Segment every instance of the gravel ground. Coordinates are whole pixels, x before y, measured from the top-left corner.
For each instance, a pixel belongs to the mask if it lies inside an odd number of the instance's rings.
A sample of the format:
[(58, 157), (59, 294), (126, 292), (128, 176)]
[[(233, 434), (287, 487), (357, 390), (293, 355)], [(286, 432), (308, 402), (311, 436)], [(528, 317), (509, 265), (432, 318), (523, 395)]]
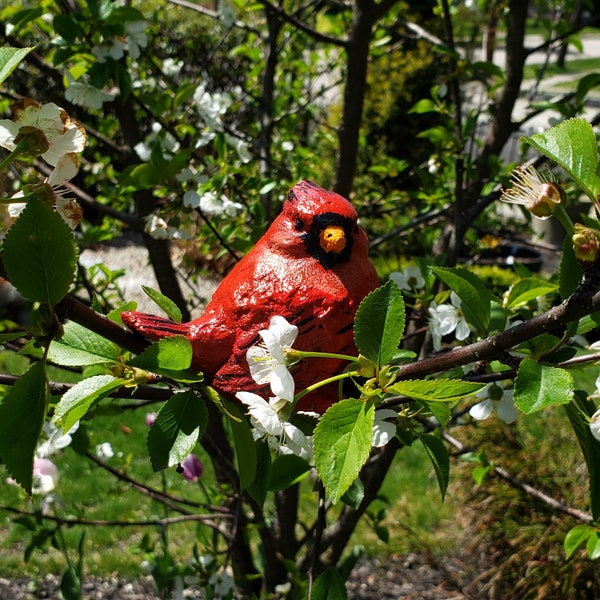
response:
[[(134, 300), (138, 302), (138, 311), (159, 313), (160, 311), (142, 290), (143, 285), (153, 288), (158, 290), (158, 285), (153, 271), (149, 264), (148, 254), (139, 234), (128, 233), (122, 237), (107, 244), (98, 244), (92, 249), (85, 249), (81, 254), (79, 259), (81, 264), (87, 268), (100, 263), (104, 264), (111, 270), (125, 269), (125, 275), (116, 281), (122, 290), (124, 297), (127, 301)], [(206, 278), (199, 279), (197, 283), (191, 283), (181, 271), (178, 276), (183, 295), (187, 298), (193, 296), (203, 299), (210, 299), (218, 284), (218, 280)], [(181, 263), (182, 251), (173, 245), (172, 256), (176, 268)], [(204, 302), (197, 308), (191, 311), (194, 319), (202, 313)]]
[[(363, 559), (355, 568), (347, 585), (349, 600), (468, 600), (451, 582), (457, 571), (442, 573), (436, 566), (429, 564), (423, 556), (411, 554), (404, 557), (391, 557), (384, 561), (373, 559)], [(160, 600), (156, 595), (152, 578), (148, 577), (132, 581), (124, 581), (114, 577), (103, 579), (89, 579), (84, 582), (83, 595), (84, 600)], [(0, 600), (12, 600), (59, 599), (60, 578), (49, 574), (41, 580), (36, 582), (24, 578), (16, 580), (0, 579)], [(202, 591), (187, 588), (182, 594), (183, 598), (198, 599), (202, 598)]]

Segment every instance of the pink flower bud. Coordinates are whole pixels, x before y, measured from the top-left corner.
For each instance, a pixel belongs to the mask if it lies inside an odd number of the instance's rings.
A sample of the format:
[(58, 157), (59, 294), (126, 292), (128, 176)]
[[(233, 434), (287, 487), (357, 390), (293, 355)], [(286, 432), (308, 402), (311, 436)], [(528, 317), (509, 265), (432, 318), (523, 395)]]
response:
[(203, 466), (199, 459), (194, 454), (190, 453), (180, 464), (181, 471), (183, 475), (186, 480), (196, 482), (202, 476), (203, 472)]

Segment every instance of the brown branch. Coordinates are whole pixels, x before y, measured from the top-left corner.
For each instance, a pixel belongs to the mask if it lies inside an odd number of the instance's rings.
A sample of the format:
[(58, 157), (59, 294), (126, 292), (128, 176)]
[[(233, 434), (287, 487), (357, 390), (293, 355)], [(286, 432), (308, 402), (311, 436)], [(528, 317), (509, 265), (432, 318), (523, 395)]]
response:
[(527, 340), (546, 332), (553, 331), (573, 321), (600, 310), (600, 291), (593, 294), (574, 294), (570, 299), (542, 314), (532, 318), (507, 330), (485, 339), (463, 347), (458, 347), (448, 352), (426, 358), (404, 366), (400, 369), (400, 377), (404, 379), (420, 378), (432, 374), (442, 372), (451, 368), (479, 361), (487, 361), (497, 358), (504, 352)]
[(93, 310), (73, 296), (67, 296), (57, 304), (55, 308), (58, 315), (62, 320), (69, 319), (100, 335), (126, 349), (136, 354), (141, 354), (150, 343), (142, 337), (126, 328), (112, 321), (105, 316)]

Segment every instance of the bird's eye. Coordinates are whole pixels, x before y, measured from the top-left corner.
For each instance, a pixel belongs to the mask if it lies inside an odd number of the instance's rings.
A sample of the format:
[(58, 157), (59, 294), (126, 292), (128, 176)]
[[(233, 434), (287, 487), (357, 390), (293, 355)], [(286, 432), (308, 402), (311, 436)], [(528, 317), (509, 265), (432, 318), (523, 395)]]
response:
[(299, 218), (297, 219), (296, 220), (294, 226), (297, 231), (302, 231), (304, 228), (304, 222)]

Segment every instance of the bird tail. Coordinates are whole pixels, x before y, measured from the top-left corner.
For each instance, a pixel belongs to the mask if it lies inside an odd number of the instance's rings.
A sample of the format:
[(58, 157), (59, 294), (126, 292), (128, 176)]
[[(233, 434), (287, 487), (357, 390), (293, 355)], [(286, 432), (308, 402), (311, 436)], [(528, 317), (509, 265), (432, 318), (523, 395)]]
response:
[(124, 324), (130, 329), (141, 334), (144, 337), (150, 340), (155, 341), (162, 338), (180, 335), (186, 336), (189, 332), (189, 327), (187, 323), (179, 323), (164, 317), (135, 311), (122, 311), (121, 318)]

